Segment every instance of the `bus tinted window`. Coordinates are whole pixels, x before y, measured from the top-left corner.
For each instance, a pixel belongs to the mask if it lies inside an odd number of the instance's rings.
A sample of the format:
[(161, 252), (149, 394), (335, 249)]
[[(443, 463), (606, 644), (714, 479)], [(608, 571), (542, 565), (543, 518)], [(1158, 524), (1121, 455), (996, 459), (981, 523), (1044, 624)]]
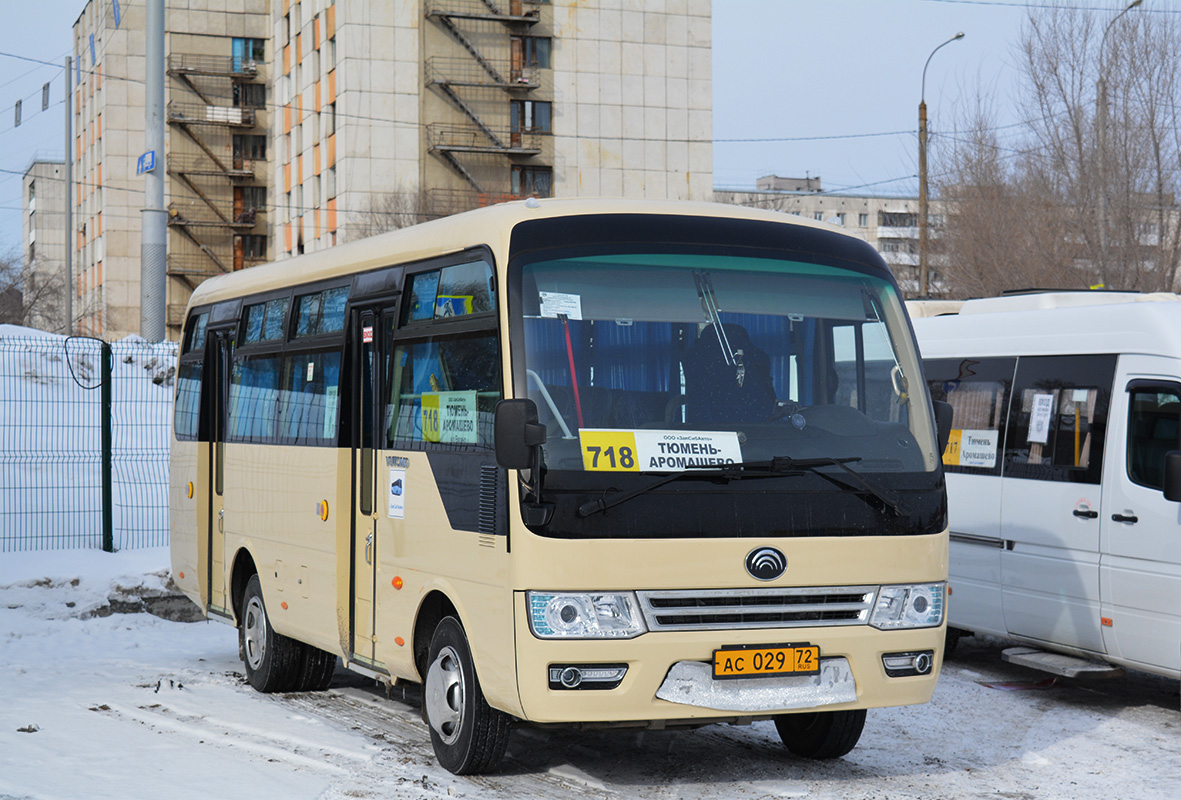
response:
[(253, 343), (263, 341), (273, 341), (283, 338), (283, 325), (290, 303), (290, 298), (284, 297), (273, 299), (264, 303), (247, 306), (246, 311), (246, 328), (245, 343)]
[(406, 321), (412, 322), (490, 312), (494, 307), (491, 267), (484, 261), (465, 263), (413, 275), (410, 279), (410, 300), (407, 306)]
[(178, 383), (174, 413), (174, 426), (176, 437), (181, 440), (193, 440), (197, 438), (198, 432), (199, 412), (203, 363), (199, 361), (181, 362), (178, 371)]
[(196, 315), (190, 329), (189, 340), (185, 352), (203, 349), (205, 342), (206, 327), (208, 319), (208, 312)]
[(501, 398), (499, 361), (495, 335), (482, 333), (473, 335), (433, 337), (429, 340), (398, 345), (394, 351), (388, 383), (392, 393), (387, 411), (387, 447), (414, 443), (490, 447), (492, 442), (492, 413), (496, 403)]
[(341, 331), (344, 327), (345, 308), (348, 297), (349, 286), (334, 288), (303, 296), (298, 299), (295, 336), (300, 337)]
[(237, 357), (233, 364), (230, 392), (229, 427), (229, 439), (237, 441), (266, 442), (274, 438), (279, 389), (279, 374), (280, 360), (278, 356)]
[(340, 365), (340, 352), (291, 354), (285, 358), (283, 370), (283, 387), (279, 396), (280, 438), (295, 439), (297, 444), (335, 444), (337, 430)]

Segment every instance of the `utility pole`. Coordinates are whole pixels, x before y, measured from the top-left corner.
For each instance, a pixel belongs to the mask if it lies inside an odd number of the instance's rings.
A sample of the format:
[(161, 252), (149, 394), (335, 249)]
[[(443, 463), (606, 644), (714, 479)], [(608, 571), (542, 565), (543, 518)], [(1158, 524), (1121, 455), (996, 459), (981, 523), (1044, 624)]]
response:
[(64, 150), (64, 180), (65, 184), (64, 203), (64, 269), (66, 281), (65, 292), (65, 318), (67, 336), (74, 333), (73, 317), (73, 300), (76, 289), (72, 268), (72, 257), (75, 244), (72, 219), (73, 219), (72, 150), (73, 146), (72, 119), (73, 96), (71, 88), (72, 58), (68, 55), (65, 59), (64, 90), (65, 131)]
[(919, 207), (920, 257), (919, 296), (924, 299), (929, 297), (928, 240), (929, 236), (928, 225), (928, 180), (927, 157), (927, 109), (925, 101), (925, 79), (928, 66), (935, 53), (946, 45), (964, 38), (964, 32), (958, 32), (955, 36), (940, 44), (930, 54), (923, 68), (919, 112), (919, 176), (920, 184)]
[(140, 170), (145, 174), (145, 206), (142, 212), (141, 255), (141, 334), (148, 342), (159, 342), (165, 339), (166, 295), (166, 251), (167, 219), (164, 202), (164, 0), (146, 0), (145, 90), (145, 139), (147, 150), (140, 159)]

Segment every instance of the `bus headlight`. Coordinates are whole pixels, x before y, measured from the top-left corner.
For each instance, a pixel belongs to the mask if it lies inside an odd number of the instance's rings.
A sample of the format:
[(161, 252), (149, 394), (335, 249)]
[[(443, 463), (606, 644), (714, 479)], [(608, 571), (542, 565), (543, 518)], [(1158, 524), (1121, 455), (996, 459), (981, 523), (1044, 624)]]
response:
[(567, 638), (578, 639), (607, 638), (624, 639), (633, 638), (648, 631), (639, 611), (638, 601), (634, 593), (595, 594), (587, 593), (549, 593), (528, 591), (526, 595), (531, 631), (539, 638)]
[(869, 621), (870, 626), (884, 630), (913, 628), (936, 627), (943, 623), (946, 582), (923, 584), (882, 586)]

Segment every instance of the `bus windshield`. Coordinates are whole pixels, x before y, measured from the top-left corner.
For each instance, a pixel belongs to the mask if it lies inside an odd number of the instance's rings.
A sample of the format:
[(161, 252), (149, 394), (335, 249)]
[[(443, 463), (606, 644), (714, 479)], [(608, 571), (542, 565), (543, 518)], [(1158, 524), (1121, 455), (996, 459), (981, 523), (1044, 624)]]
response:
[[(544, 450), (548, 469), (659, 471), (773, 458), (858, 457), (861, 471), (926, 471), (934, 468), (934, 454), (915, 437), (910, 386), (921, 387), (911, 348), (899, 345), (907, 331), (887, 320), (900, 318), (894, 287), (882, 279), (832, 267), (766, 258), (651, 253), (550, 260), (527, 265), (523, 270), (524, 368), (529, 391), (550, 431)], [(637, 443), (627, 464), (621, 458), (614, 431), (632, 431)], [(587, 438), (602, 441), (597, 454), (579, 446)]]
[[(514, 347), (517, 395), (533, 399), (548, 433), (541, 455), (548, 485), (559, 492), (581, 486), (589, 492), (601, 491), (605, 476), (613, 489), (636, 488), (622, 473), (664, 473), (756, 465), (822, 462), (792, 473), (832, 474), (806, 476), (808, 491), (861, 491), (861, 475), (902, 489), (939, 470), (930, 411), (913, 342), (894, 282), (874, 269), (785, 258), (779, 252), (744, 248), (604, 246), (553, 251), (523, 262), (513, 276), (519, 280), (520, 347)], [(663, 491), (688, 491), (671, 485)]]

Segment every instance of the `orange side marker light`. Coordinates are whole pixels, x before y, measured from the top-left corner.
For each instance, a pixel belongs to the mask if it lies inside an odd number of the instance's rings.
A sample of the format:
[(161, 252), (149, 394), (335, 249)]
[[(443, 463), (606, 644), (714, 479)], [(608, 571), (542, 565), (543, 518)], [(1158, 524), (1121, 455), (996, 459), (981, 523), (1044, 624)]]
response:
[(405, 643), (403, 638), (399, 636), (394, 638), (395, 644), (400, 647), (405, 645)]
[(288, 609), (288, 605), (286, 601), (282, 601), (284, 602), (281, 602), (281, 607), (284, 611)]
[(187, 485), (187, 495), (188, 499), (192, 499), (194, 494), (194, 484), (190, 481)]
[(1102, 626), (1109, 627), (1113, 627), (1113, 622), (1112, 618), (1105, 617), (1101, 617), (1101, 622)]
[(396, 590), (400, 590), (404, 584), (403, 579), (399, 576), (395, 576), (392, 580), (392, 585)]
[(322, 500), (317, 506), (317, 513), (322, 521), (327, 521), (329, 517), (329, 505), (327, 500)]

